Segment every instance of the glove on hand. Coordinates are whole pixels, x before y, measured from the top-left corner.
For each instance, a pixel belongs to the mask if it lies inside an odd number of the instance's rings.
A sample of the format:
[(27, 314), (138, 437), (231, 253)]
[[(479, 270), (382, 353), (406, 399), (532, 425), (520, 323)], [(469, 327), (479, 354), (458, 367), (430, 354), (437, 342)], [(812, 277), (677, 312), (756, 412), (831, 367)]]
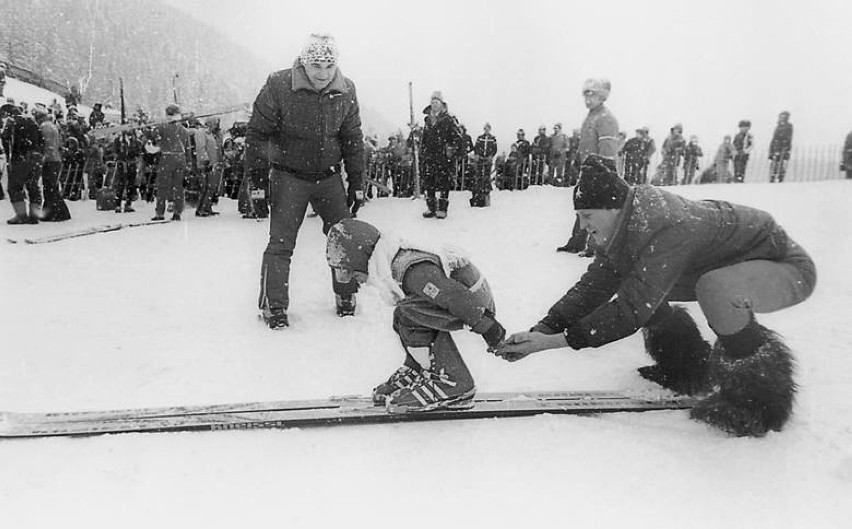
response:
[(354, 218), (363, 204), (364, 200), (364, 191), (360, 185), (357, 186), (350, 182), (347, 192), (347, 206), (350, 210)]
[(482, 335), (488, 345), (488, 352), (495, 353), (497, 346), (505, 339), (506, 331), (504, 327), (498, 322), (495, 319), (494, 322)]

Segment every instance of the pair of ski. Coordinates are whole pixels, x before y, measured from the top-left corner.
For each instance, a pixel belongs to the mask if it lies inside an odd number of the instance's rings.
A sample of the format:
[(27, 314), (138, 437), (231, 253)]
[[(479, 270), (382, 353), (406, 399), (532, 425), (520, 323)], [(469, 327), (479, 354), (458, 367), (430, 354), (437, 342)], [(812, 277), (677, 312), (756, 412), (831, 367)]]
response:
[(13, 244), (21, 243), (28, 244), (35, 244), (52, 243), (79, 237), (121, 230), (121, 229), (168, 223), (170, 220), (165, 219), (163, 220), (153, 220), (96, 226), (75, 231), (61, 234), (35, 238), (16, 239), (8, 238), (7, 241)]
[(552, 391), (535, 392), (480, 393), (475, 396), (473, 408), (458, 410), (436, 410), (425, 412), (390, 413), (383, 407), (374, 405), (369, 397), (335, 397), (323, 400), (279, 401), (218, 405), (185, 406), (104, 411), (41, 413), (0, 412), (0, 438), (63, 436), (82, 436), (114, 433), (238, 430), (408, 422), (530, 416), (544, 414), (564, 414), (585, 415), (620, 412), (640, 412), (658, 410), (677, 410), (691, 408), (695, 401), (689, 397), (658, 395), (636, 395), (615, 391)]

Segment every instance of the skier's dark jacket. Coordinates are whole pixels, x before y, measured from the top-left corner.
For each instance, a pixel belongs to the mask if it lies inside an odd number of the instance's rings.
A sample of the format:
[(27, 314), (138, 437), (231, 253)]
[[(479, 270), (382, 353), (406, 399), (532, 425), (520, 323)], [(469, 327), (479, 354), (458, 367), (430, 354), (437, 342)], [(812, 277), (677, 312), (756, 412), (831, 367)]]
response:
[(540, 322), (537, 330), (560, 332), (570, 327), (580, 331), (589, 347), (598, 347), (630, 335), (645, 325), (663, 301), (695, 301), (695, 284), (702, 275), (712, 270), (755, 259), (794, 263), (802, 272), (806, 289), (813, 290), (816, 282), (816, 271), (807, 253), (790, 238), (768, 213), (748, 207), (715, 200), (693, 201), (649, 185), (639, 185), (630, 189), (624, 208), (620, 211), (614, 236), (606, 246), (598, 248), (595, 259), (581, 279), (550, 309), (548, 315)]
[(250, 167), (267, 161), (291, 170), (296, 174), (319, 175), (338, 165), (343, 159), (349, 181), (360, 180), (364, 169), (364, 147), (359, 106), (354, 83), (337, 70), (330, 84), (318, 92), (311, 83), (302, 64), (297, 60), (291, 69), (282, 70), (271, 74), (255, 100), (252, 115), (247, 127), (246, 142), (246, 164)]
[(790, 122), (785, 122), (777, 125), (772, 137), (769, 150), (770, 158), (773, 153), (781, 153), (789, 156), (789, 152), (792, 146), (793, 126)]

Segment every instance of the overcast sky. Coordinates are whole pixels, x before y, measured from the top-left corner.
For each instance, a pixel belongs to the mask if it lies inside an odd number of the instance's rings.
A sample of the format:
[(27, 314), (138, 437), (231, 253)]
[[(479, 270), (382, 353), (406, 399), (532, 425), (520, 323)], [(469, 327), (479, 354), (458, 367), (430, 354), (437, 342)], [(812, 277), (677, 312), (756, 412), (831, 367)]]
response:
[(608, 104), (630, 138), (637, 126), (648, 125), (659, 144), (673, 123), (683, 123), (685, 136), (697, 135), (705, 149), (715, 150), (724, 134), (734, 134), (739, 119), (751, 119), (758, 147), (767, 145), (780, 110), (790, 110), (797, 144), (840, 144), (852, 127), (852, 31), (850, 2), (830, 0), (716, 0), (711, 2), (614, 0), (591, 2), (522, 0), (500, 1), (467, 0), (418, 2), (365, 0), (355, 1), (172, 0), (174, 4), (237, 39), (268, 65), (270, 71), (290, 67), (308, 33), (319, 30), (333, 33), (339, 42), (341, 70), (356, 83), (361, 101), (401, 127), (408, 121), (408, 81), (414, 82), (415, 109), (418, 119), (433, 90), (442, 90), (450, 108), (476, 137), (487, 120), (504, 149), (522, 126), (530, 139), (539, 125), (562, 122), (566, 130), (579, 127), (586, 112), (579, 90), (585, 78), (606, 75), (614, 84)]

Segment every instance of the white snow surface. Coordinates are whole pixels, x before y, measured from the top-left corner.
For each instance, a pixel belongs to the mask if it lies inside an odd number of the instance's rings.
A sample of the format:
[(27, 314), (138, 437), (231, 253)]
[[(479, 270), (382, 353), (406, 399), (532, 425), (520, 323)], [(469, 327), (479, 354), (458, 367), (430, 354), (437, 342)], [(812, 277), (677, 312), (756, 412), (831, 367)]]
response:
[[(718, 185), (669, 188), (690, 198), (721, 198), (769, 210), (816, 261), (819, 275), (816, 293), (803, 304), (758, 319), (784, 336), (797, 356), (800, 389), (794, 417), (785, 430), (759, 439), (733, 438), (690, 420), (684, 410), (593, 417), (563, 416), (279, 430), (116, 435), (0, 441), (0, 525), (11, 528), (72, 527), (535, 527), (848, 528), (852, 517), (852, 282), (849, 270), (852, 259), (852, 181), (814, 183)], [(0, 410), (54, 411), (312, 398), (367, 393), (401, 363), (403, 353), (391, 326), (392, 309), (368, 288), (359, 293), (357, 317), (341, 319), (335, 315), (320, 218), (307, 218), (302, 226), (291, 272), (291, 328), (270, 332), (255, 318), (260, 261), (268, 236), (268, 223), (241, 219), (232, 200), (222, 199), (218, 218), (196, 218), (189, 209), (183, 222), (135, 228), (42, 245), (7, 244), (6, 238), (40, 237), (96, 225), (150, 218), (153, 206), (139, 202), (133, 215), (95, 211), (94, 201), (70, 203), (72, 222), (0, 227)], [(374, 198), (359, 217), (408, 238), (463, 247), (488, 278), (496, 298), (499, 319), (511, 331), (527, 329), (576, 281), (590, 260), (553, 251), (566, 240), (573, 221), (570, 190), (547, 187), (520, 192), (494, 191), (490, 209), (468, 208), (468, 193), (452, 193), (448, 220), (421, 219), (422, 201)], [(635, 369), (649, 363), (639, 334), (596, 350), (553, 350), (511, 365), (486, 353), (482, 337), (464, 330), (454, 334), (481, 391), (609, 389), (657, 391)], [(709, 340), (713, 337), (693, 303), (689, 306)], [(0, 207), (11, 214), (8, 199)]]

